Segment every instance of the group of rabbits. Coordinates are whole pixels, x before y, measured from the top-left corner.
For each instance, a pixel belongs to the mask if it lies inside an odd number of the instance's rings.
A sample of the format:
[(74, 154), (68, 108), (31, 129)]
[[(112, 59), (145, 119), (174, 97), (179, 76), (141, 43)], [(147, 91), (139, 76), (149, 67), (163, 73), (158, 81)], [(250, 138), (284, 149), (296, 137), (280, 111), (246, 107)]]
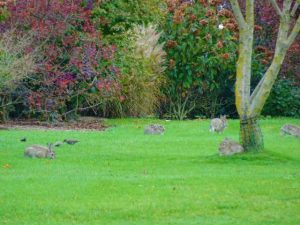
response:
[[(56, 155), (54, 151), (53, 150), (53, 144), (48, 144), (48, 146), (47, 147), (38, 145), (34, 145), (30, 146), (25, 149), (24, 156), (28, 157), (37, 158), (46, 158), (55, 159)], [(226, 116), (222, 116), (219, 118), (215, 118), (211, 120), (210, 127), (210, 131), (219, 133), (224, 131), (223, 130), (227, 127), (227, 121)], [(68, 143), (69, 142), (65, 140), (64, 142), (66, 142), (69, 144), (74, 144), (75, 141)]]

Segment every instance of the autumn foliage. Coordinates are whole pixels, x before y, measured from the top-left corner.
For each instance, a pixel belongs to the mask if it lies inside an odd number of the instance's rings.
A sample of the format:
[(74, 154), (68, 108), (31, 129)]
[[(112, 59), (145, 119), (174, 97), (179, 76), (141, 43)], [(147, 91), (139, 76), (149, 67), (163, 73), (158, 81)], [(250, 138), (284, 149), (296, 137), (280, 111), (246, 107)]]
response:
[(43, 0), (38, 1), (32, 0), (19, 0), (15, 2), (8, 2), (6, 6), (10, 16), (2, 28), (7, 29), (17, 28), (17, 32), (24, 33), (30, 33), (33, 37), (33, 44), (28, 47), (28, 51), (38, 51), (40, 56), (38, 63), (38, 67), (35, 72), (26, 83), (26, 99), (25, 103), (35, 114), (40, 112), (43, 114), (52, 113), (60, 114), (74, 108), (87, 107), (93, 107), (89, 103), (87, 93), (91, 94), (95, 93), (104, 98), (108, 98), (117, 97), (120, 89), (119, 85), (116, 78), (120, 75), (118, 70), (113, 64), (114, 54), (116, 50), (116, 46), (108, 46), (103, 44), (101, 34), (95, 30), (95, 25), (90, 17), (93, 5), (93, 1), (72, 0), (55, 0), (51, 1)]
[[(274, 8), (269, 1), (260, 0), (256, 2), (255, 10), (258, 16), (256, 18), (256, 23), (262, 28), (257, 34), (257, 40), (256, 42), (258, 46), (258, 51), (262, 50), (265, 54), (265, 60), (261, 62), (268, 64), (272, 61), (274, 51), (273, 50), (275, 46), (276, 38), (278, 31), (279, 21), (279, 17), (276, 13)], [(299, 64), (300, 52), (300, 35), (292, 45), (288, 51), (285, 61), (283, 64), (280, 75), (280, 78), (284, 79), (287, 78), (294, 80), (299, 83), (300, 81), (300, 68)], [(280, 7), (282, 7), (283, 0), (278, 1)], [(300, 8), (296, 13), (295, 18), (300, 14)]]
[[(155, 103), (155, 107), (148, 107), (147, 114), (171, 115), (178, 118), (201, 116), (210, 117), (221, 114), (237, 116), (234, 100), (234, 90), (236, 62), (238, 54), (239, 28), (228, 0), (130, 0), (126, 1), (120, 0), (0, 0), (0, 34), (8, 32), (13, 37), (26, 37), (30, 40), (21, 53), (25, 55), (34, 54), (34, 69), (13, 83), (16, 90), (1, 94), (8, 101), (17, 99), (18, 104), (9, 104), (10, 110), (6, 115), (55, 120), (73, 118), (79, 115), (116, 116), (128, 116), (145, 115), (139, 108), (144, 104), (150, 106), (141, 93), (155, 90), (151, 96), (160, 96)], [(268, 0), (255, 0), (255, 34), (251, 88), (253, 89), (272, 61), (279, 22), (279, 18)], [(147, 26), (153, 23), (160, 38), (156, 45), (162, 45), (167, 55), (161, 63), (166, 70), (162, 73), (164, 83), (163, 88), (151, 79), (144, 79), (148, 74), (155, 75), (150, 67), (157, 58), (142, 59), (136, 60), (132, 30), (137, 24)], [(300, 36), (290, 48), (281, 70), (279, 78), (289, 85), (296, 85), (300, 83)], [(245, 14), (245, 1), (239, 0), (243, 14)], [(140, 88), (132, 80), (139, 81), (145, 89)], [(17, 54), (16, 59), (22, 58), (22, 54)], [(282, 0), (276, 0), (282, 8)], [(145, 41), (152, 41), (148, 35)], [(133, 104), (136, 110), (132, 114)], [(290, 88), (284, 88), (285, 93)], [(0, 113), (3, 108), (0, 103)], [(274, 109), (272, 104), (268, 109)], [(147, 82), (151, 83), (152, 90)], [(146, 34), (141, 31), (139, 35)]]

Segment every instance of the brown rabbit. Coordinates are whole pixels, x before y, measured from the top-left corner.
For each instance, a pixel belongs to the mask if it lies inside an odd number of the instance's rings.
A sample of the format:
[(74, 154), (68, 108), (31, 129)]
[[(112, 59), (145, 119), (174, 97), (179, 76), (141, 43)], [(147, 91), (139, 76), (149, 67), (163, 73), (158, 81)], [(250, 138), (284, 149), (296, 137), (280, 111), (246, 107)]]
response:
[(38, 145), (34, 145), (30, 146), (25, 149), (24, 156), (28, 157), (39, 158), (46, 158), (55, 159), (55, 152), (52, 150), (53, 144), (48, 144), (48, 147), (46, 147)]
[(211, 132), (215, 132), (220, 133), (218, 132), (223, 132), (223, 131), (227, 126), (227, 121), (226, 116), (222, 116), (219, 118), (215, 118), (211, 120), (210, 129)]

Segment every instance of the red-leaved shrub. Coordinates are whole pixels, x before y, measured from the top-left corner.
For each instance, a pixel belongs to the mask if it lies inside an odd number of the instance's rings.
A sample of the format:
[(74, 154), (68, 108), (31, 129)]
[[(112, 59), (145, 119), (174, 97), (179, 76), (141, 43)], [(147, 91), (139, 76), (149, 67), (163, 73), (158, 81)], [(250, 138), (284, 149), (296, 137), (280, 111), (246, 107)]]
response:
[[(24, 84), (27, 88), (26, 99), (29, 107), (33, 112), (37, 112), (48, 118), (50, 114), (61, 115), (65, 115), (69, 112), (77, 112), (84, 109), (92, 109), (105, 99), (119, 99), (120, 87), (118, 83), (119, 70), (113, 64), (114, 54), (117, 47), (104, 45), (102, 41), (101, 33), (97, 32), (94, 24), (90, 17), (93, 6), (93, 1), (71, 0), (54, 0), (50, 1), (46, 0), (16, 0), (18, 1), (6, 3), (10, 16), (5, 22), (1, 24), (2, 29), (8, 29), (15, 28), (18, 32), (23, 33), (30, 32), (33, 37), (34, 41), (32, 46), (28, 46), (28, 51), (38, 51), (40, 57), (39, 58), (38, 66), (34, 74), (24, 81)], [(93, 105), (88, 99), (93, 98)]]

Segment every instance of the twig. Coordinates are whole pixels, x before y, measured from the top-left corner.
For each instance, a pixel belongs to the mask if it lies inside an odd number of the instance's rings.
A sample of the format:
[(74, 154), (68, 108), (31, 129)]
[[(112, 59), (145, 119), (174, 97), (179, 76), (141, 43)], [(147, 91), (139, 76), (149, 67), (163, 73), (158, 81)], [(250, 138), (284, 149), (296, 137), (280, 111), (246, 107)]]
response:
[(239, 25), (240, 28), (244, 28), (246, 24), (245, 19), (241, 11), (241, 9), (237, 0), (230, 0), (231, 5), (235, 16)]
[(277, 4), (276, 0), (270, 0), (271, 3), (275, 9), (277, 13), (281, 18), (283, 14), (282, 15), (282, 10), (280, 9), (278, 4)]
[(295, 3), (291, 12), (291, 15), (292, 17), (295, 16), (297, 10), (300, 4), (300, 3), (296, 2)]
[(93, 108), (97, 106), (103, 104), (101, 103), (97, 103), (97, 104), (90, 106), (82, 108), (79, 108), (73, 109), (63, 114), (65, 116), (73, 112), (79, 110), (77, 111), (82, 111)]
[(289, 46), (290, 46), (296, 38), (300, 31), (300, 16), (299, 16), (294, 27), (291, 32), (287, 40), (288, 47)]

